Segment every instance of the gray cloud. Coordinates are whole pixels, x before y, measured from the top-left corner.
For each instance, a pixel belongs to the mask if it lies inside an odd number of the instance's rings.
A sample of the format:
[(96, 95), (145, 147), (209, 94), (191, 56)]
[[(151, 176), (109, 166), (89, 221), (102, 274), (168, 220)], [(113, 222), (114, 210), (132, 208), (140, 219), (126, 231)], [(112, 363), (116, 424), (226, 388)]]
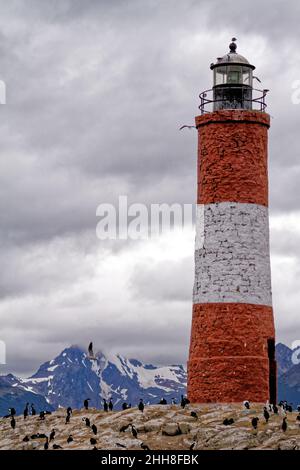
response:
[[(196, 197), (196, 131), (178, 130), (182, 124), (191, 124), (198, 113), (198, 93), (211, 86), (210, 63), (226, 51), (232, 34), (238, 37), (239, 51), (255, 64), (263, 86), (270, 89), (268, 101), (272, 122), (270, 133), (270, 198), (272, 218), (283, 217), (283, 225), (272, 232), (273, 282), (275, 309), (278, 320), (278, 339), (290, 341), (300, 328), (297, 316), (299, 273), (296, 267), (300, 256), (297, 231), (286, 225), (284, 217), (294, 213), (296, 220), (300, 202), (298, 185), (299, 165), (298, 135), (300, 107), (291, 103), (292, 82), (300, 78), (297, 35), (299, 11), (298, 2), (209, 0), (180, 2), (151, 0), (143, 1), (60, 0), (43, 2), (39, 0), (0, 0), (0, 78), (7, 83), (7, 105), (0, 107), (0, 262), (0, 302), (1, 334), (8, 344), (9, 369), (23, 373), (28, 372), (68, 344), (78, 343), (84, 346), (96, 332), (98, 347), (162, 363), (186, 361), (191, 315), (191, 297), (193, 273), (193, 244), (185, 242), (185, 255), (178, 257), (171, 252), (166, 262), (161, 260), (152, 243), (118, 241), (100, 242), (95, 235), (97, 206), (102, 202), (116, 203), (120, 194), (128, 195), (129, 202), (160, 203), (192, 203)], [(289, 273), (289, 269), (294, 269), (289, 283), (281, 282), (281, 272)]]

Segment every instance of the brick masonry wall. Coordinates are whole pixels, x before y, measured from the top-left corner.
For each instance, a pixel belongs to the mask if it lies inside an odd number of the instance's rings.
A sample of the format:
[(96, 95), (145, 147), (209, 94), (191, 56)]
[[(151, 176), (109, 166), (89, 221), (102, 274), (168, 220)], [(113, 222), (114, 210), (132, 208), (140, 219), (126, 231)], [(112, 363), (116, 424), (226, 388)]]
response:
[(268, 205), (267, 135), (269, 123), (269, 116), (265, 113), (242, 111), (224, 110), (197, 117), (196, 124), (199, 133), (198, 164), (198, 204), (205, 204), (226, 201), (233, 201)]
[(207, 304), (195, 304), (193, 308), (193, 317), (190, 347), (190, 358), (188, 366), (188, 394), (191, 400), (195, 402), (220, 401), (227, 402), (248, 400), (262, 402), (268, 400), (269, 386), (269, 367), (267, 347), (267, 338), (274, 338), (275, 333), (272, 307), (258, 305), (234, 303), (209, 303)]
[(198, 186), (195, 255), (195, 275), (193, 317), (188, 368), (188, 396), (192, 402), (222, 401), (227, 402), (248, 400), (265, 402), (270, 396), (270, 373), (268, 351), (268, 339), (275, 339), (272, 305), (269, 249), (267, 133), (270, 119), (266, 113), (241, 110), (223, 110), (196, 117), (196, 125), (198, 129)]
[(197, 210), (197, 218), (201, 219), (196, 222), (197, 231), (196, 236), (195, 265), (194, 303), (215, 302), (236, 302), (258, 304), (272, 306), (269, 242), (268, 208), (261, 205), (226, 202), (201, 206), (202, 210)]

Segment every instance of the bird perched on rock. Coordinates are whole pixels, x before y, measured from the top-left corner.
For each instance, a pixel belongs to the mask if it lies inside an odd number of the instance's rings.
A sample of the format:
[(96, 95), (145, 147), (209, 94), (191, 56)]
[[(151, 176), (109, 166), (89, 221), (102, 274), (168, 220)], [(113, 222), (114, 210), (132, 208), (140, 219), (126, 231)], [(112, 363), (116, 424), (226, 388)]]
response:
[(9, 408), (10, 416), (15, 416), (16, 415), (16, 411), (15, 408), (11, 407), (13, 408)]
[(269, 420), (270, 416), (270, 415), (266, 407), (264, 407), (264, 411), (263, 412), (266, 423), (267, 424)]
[(27, 403), (23, 412), (24, 420), (28, 417), (29, 413), (29, 403)]
[(110, 411), (114, 410), (113, 409), (113, 404), (111, 399), (110, 398), (108, 406)]
[(126, 450), (126, 446), (122, 444), (118, 443), (115, 443), (116, 446), (121, 448), (125, 448)]
[(258, 423), (259, 419), (258, 417), (254, 417), (253, 419), (252, 417), (251, 423), (254, 429), (256, 430), (257, 428)]
[(95, 435), (97, 435), (97, 427), (94, 423), (91, 427), (92, 430)]
[(105, 412), (108, 412), (108, 405), (106, 399), (103, 399), (103, 408)]
[(60, 445), (56, 444), (53, 444), (52, 448), (53, 446), (53, 449), (58, 450), (59, 449), (63, 449)]
[(166, 405), (167, 404), (167, 400), (163, 397), (162, 397), (159, 402), (160, 405)]
[(91, 437), (90, 440), (91, 445), (96, 445), (97, 441), (95, 438)]
[(39, 419), (41, 420), (45, 420), (45, 412), (43, 411), (41, 411), (39, 415)]
[(30, 439), (29, 438), (27, 434), (23, 439), (23, 442), (29, 442)]
[(12, 429), (14, 430), (16, 426), (16, 421), (14, 417), (15, 416), (12, 416), (10, 424)]
[(248, 410), (250, 409), (250, 404), (249, 400), (245, 400), (243, 403), (244, 407)]
[(274, 403), (273, 408), (273, 410), (274, 414), (278, 414), (278, 408)]
[(67, 442), (68, 444), (74, 441), (73, 436), (70, 434), (67, 440)]
[(150, 451), (150, 449), (146, 444), (142, 443), (141, 442), (140, 446), (143, 450), (148, 451)]
[(65, 422), (65, 424), (69, 424), (71, 415), (69, 414), (67, 414)]
[(122, 410), (124, 410), (128, 409), (128, 405), (125, 401), (122, 405)]
[(192, 411), (191, 410), (190, 416), (196, 419), (198, 419), (198, 416), (196, 412)]
[(130, 424), (126, 424), (128, 425), (124, 425), (120, 428), (119, 432), (124, 432), (129, 428)]
[(225, 418), (223, 422), (223, 425), (230, 425), (234, 423), (234, 419), (232, 418)]
[(31, 415), (34, 416), (36, 415), (36, 411), (34, 407), (34, 404), (31, 404)]
[(281, 428), (283, 432), (286, 432), (287, 428), (287, 421), (286, 423), (287, 418), (285, 417), (283, 417), (283, 419), (282, 423)]
[(141, 398), (138, 406), (138, 408), (142, 413), (144, 411), (144, 407), (145, 407), (143, 402), (143, 398), (142, 400)]
[(88, 427), (90, 427), (90, 422), (89, 418), (83, 418), (83, 422), (84, 420), (86, 425)]
[(194, 450), (194, 448), (196, 444), (196, 442), (194, 442), (190, 445), (189, 449), (190, 451)]
[(49, 446), (49, 440), (47, 436), (46, 435), (46, 440), (44, 444), (44, 450), (48, 450)]
[(296, 421), (300, 421), (300, 413), (299, 413), (296, 418)]
[(88, 398), (84, 400), (84, 406), (85, 410), (88, 410), (89, 406), (89, 404), (90, 398)]
[(53, 439), (54, 440), (56, 432), (55, 429), (52, 429), (51, 433), (50, 434), (50, 443)]
[(131, 423), (131, 428), (132, 434), (134, 438), (137, 438), (138, 434), (136, 429)]
[(72, 413), (72, 409), (73, 408), (69, 407), (67, 409), (67, 414), (71, 415)]

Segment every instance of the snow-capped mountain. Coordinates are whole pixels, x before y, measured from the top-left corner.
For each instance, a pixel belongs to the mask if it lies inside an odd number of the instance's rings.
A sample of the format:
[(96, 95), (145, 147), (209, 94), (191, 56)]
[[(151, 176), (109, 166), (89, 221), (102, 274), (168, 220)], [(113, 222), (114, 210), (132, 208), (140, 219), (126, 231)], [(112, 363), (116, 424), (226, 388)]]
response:
[[(147, 403), (157, 403), (161, 397), (165, 397), (169, 403), (172, 398), (180, 399), (181, 394), (186, 394), (186, 383), (187, 377), (186, 370), (182, 365), (166, 366), (160, 367), (149, 364), (145, 364), (135, 359), (130, 359), (117, 355), (105, 355), (99, 352), (94, 359), (90, 359), (82, 349), (72, 345), (52, 360), (41, 365), (35, 374), (26, 379), (18, 378), (11, 374), (0, 376), (0, 414), (6, 414), (8, 407), (14, 406), (20, 414), (27, 402), (34, 403), (38, 411), (45, 409), (52, 410), (60, 406), (76, 408), (81, 408), (85, 398), (90, 398), (91, 407), (101, 408), (103, 398), (112, 398), (115, 406), (118, 410), (124, 401), (136, 405), (141, 397)], [(277, 344), (276, 349), (276, 355), (278, 367), (278, 400), (285, 399), (300, 403), (300, 365), (294, 365), (291, 360), (293, 350), (282, 344)]]
[(111, 398), (116, 408), (120, 408), (124, 401), (135, 406), (141, 397), (146, 402), (157, 403), (161, 397), (165, 397), (169, 402), (172, 398), (180, 399), (180, 395), (186, 393), (186, 369), (180, 365), (160, 367), (144, 364), (138, 360), (125, 358), (119, 355), (112, 355), (108, 357), (101, 353), (97, 354), (95, 359), (90, 359), (85, 352), (75, 345), (66, 349), (54, 359), (41, 365), (37, 372), (31, 377), (26, 379), (14, 378), (16, 386), (20, 387), (25, 391), (41, 395), (55, 408), (60, 406), (76, 408), (82, 407), (85, 398), (91, 398), (90, 405), (98, 408), (102, 407), (102, 398)]
[(15, 407), (17, 414), (21, 414), (23, 411), (26, 403), (34, 403), (37, 410), (46, 410), (50, 411), (54, 410), (54, 407), (48, 403), (45, 397), (39, 394), (34, 392), (28, 387), (24, 388), (18, 378), (11, 374), (4, 376), (0, 376), (0, 415), (7, 415), (9, 407)]

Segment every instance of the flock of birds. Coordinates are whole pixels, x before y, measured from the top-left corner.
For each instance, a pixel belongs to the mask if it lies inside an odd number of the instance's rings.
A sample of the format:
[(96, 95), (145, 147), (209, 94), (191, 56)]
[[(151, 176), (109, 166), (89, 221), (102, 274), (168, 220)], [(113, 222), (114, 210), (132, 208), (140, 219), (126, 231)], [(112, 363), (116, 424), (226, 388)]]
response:
[[(263, 416), (266, 424), (268, 424), (271, 415), (278, 415), (282, 416), (281, 431), (285, 433), (288, 427), (286, 414), (293, 411), (293, 406), (285, 401), (282, 401), (277, 405), (267, 403), (263, 408)], [(49, 436), (44, 433), (40, 433), (32, 434), (31, 436), (27, 435), (23, 438), (23, 442), (28, 442), (37, 439), (44, 439), (44, 449), (48, 451), (50, 443), (55, 451), (64, 448), (60, 445), (55, 443), (56, 430), (52, 429)], [(91, 431), (90, 443), (94, 450), (97, 450), (97, 441), (98, 427), (88, 418), (83, 416), (82, 420), (87, 428)], [(129, 429), (134, 439), (138, 439), (138, 431), (133, 422), (122, 426), (119, 430), (119, 433), (124, 433)], [(10, 420), (11, 429), (15, 430), (16, 426), (16, 412), (15, 408), (9, 408), (9, 414), (3, 417)], [(30, 408), (27, 402), (23, 412), (23, 417), (25, 421), (31, 413), (33, 417), (37, 414), (33, 403)], [(103, 398), (103, 410), (106, 412), (113, 411), (114, 406), (111, 399), (108, 401)], [(67, 407), (66, 412), (65, 425), (69, 424), (72, 416), (73, 411), (71, 407)], [(251, 419), (252, 428), (256, 431), (258, 427), (259, 417), (256, 416)], [(47, 415), (51, 415), (51, 411), (41, 411), (37, 419), (44, 421)], [(188, 399), (182, 395), (180, 403), (182, 410), (190, 403)], [(225, 426), (229, 426), (235, 423), (234, 418), (225, 418), (222, 424)], [(136, 406), (142, 414), (144, 411), (145, 405), (142, 398)], [(83, 404), (84, 410), (88, 412), (90, 399), (86, 398)], [(190, 416), (196, 420), (200, 417), (195, 411), (190, 411)], [(243, 404), (243, 407), (248, 410), (252, 407), (247, 399)], [(69, 444), (75, 440), (71, 433), (66, 440), (66, 443)], [(295, 420), (300, 423), (300, 404), (297, 408), (298, 414)], [(144, 450), (150, 450), (148, 446), (142, 442), (139, 447)], [(123, 403), (122, 409), (125, 410), (131, 408), (131, 404)], [(164, 405), (168, 403), (163, 397), (158, 404)], [(127, 448), (123, 444), (116, 442), (116, 446), (122, 448)], [(194, 442), (189, 446), (190, 451), (194, 449), (196, 442)]]

